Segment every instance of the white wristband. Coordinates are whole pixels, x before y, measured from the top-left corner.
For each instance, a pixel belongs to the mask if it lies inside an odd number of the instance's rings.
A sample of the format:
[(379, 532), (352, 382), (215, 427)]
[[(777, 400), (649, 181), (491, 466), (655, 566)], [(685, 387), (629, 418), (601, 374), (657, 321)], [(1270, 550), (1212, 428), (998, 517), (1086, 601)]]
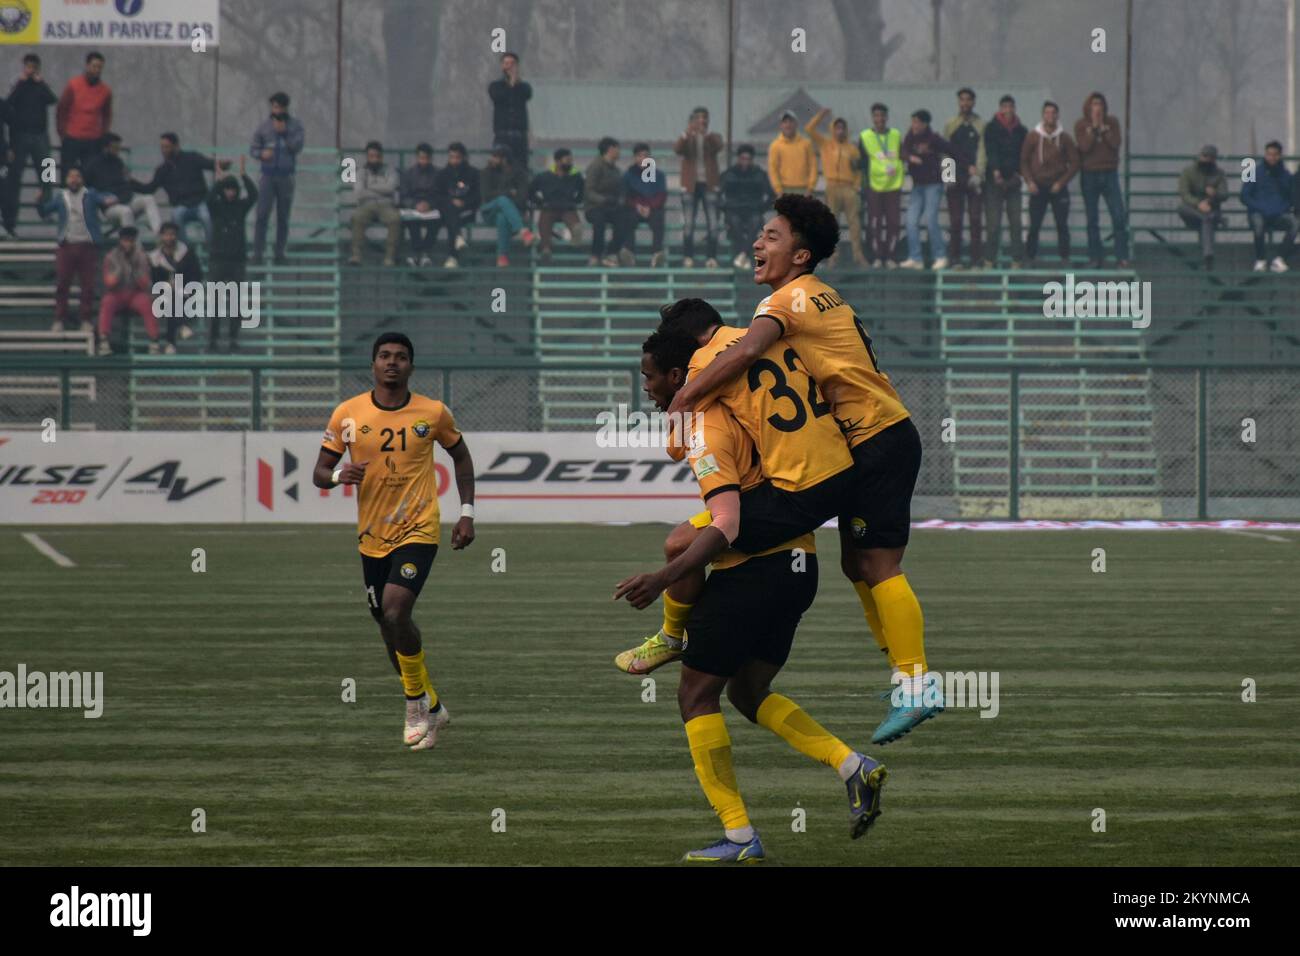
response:
[(337, 486), (340, 482), (342, 467), (339, 467), (334, 470), (331, 476), (332, 483)]
[(461, 504), (461, 517), (464, 518), (466, 517), (472, 519), (474, 518), (474, 507), (472, 503)]

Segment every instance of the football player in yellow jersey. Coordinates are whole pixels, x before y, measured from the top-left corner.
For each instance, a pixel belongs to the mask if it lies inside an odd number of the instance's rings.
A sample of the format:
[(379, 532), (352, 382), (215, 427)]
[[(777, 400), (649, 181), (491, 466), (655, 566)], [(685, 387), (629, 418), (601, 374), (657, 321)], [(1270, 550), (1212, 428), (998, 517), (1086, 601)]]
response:
[(743, 375), (752, 380), (760, 361), (779, 340), (791, 346), (825, 395), (857, 465), (858, 485), (845, 499), (839, 517), (843, 572), (854, 583), (875, 641), (889, 655), (895, 687), (887, 715), (871, 737), (874, 744), (894, 741), (944, 708), (933, 678), (927, 678), (921, 607), (901, 567), (910, 527), (910, 504), (921, 462), (920, 435), (886, 374), (881, 371), (865, 327), (843, 297), (813, 274), (817, 265), (833, 253), (839, 237), (839, 223), (826, 205), (809, 196), (781, 196), (774, 205), (776, 215), (765, 223), (754, 244), (755, 282), (768, 285), (773, 292), (760, 303), (745, 335), (687, 383), (675, 397), (668, 412), (681, 415), (716, 399), (728, 404), (727, 386)]
[[(881, 790), (887, 774), (883, 765), (856, 751), (828, 732), (791, 699), (772, 691), (771, 684), (788, 659), (798, 621), (814, 599), (818, 583), (814, 536), (808, 532), (748, 555), (733, 548), (743, 531), (742, 491), (763, 483), (753, 442), (726, 407), (716, 402), (695, 421), (687, 456), (712, 519), (682, 554), (659, 571), (621, 581), (614, 595), (644, 609), (667, 586), (703, 573), (707, 563), (714, 564), (692, 611), (677, 699), (698, 779), (725, 828), (722, 840), (684, 855), (685, 863), (754, 863), (764, 858), (764, 848), (748, 817), (733, 768), (730, 741), (720, 705), (722, 691), (746, 718), (776, 733), (797, 750), (835, 770), (848, 789), (851, 839), (862, 836), (880, 813)], [(685, 379), (696, 339), (679, 333), (659, 331), (643, 344), (642, 375), (647, 396), (662, 410)]]
[[(757, 451), (763, 480), (741, 494), (741, 534), (733, 545), (738, 551), (754, 554), (821, 526), (840, 512), (845, 497), (857, 486), (854, 463), (827, 404), (791, 346), (776, 342), (754, 365), (746, 380), (737, 379), (723, 387), (718, 397), (751, 437)], [(700, 298), (685, 298), (660, 309), (660, 331), (671, 330), (693, 337), (700, 346), (691, 359), (688, 375), (694, 376), (743, 336), (743, 331), (725, 326), (716, 308)], [(684, 622), (691, 608), (692, 588), (683, 581), (664, 595), (664, 622), (659, 631), (615, 658), (616, 667), (635, 675), (646, 674), (682, 656)], [(676, 528), (664, 546), (669, 561), (687, 547), (702, 524), (692, 521)]]
[[(412, 619), (413, 607), (433, 564), (440, 537), (438, 494), (433, 452), (436, 441), (452, 458), (462, 513), (452, 532), (452, 549), (461, 550), (473, 541), (474, 470), (471, 455), (449, 409), (443, 403), (410, 391), (408, 384), (413, 368), (414, 347), (405, 334), (390, 332), (378, 336), (372, 349), (373, 389), (342, 402), (332, 413), (313, 474), (314, 485), (326, 489), (340, 484), (357, 486), (358, 541), (369, 608), (378, 625), (391, 662), (400, 676), (406, 700), (403, 742), (414, 750), (431, 750), (439, 732), (451, 718), (429, 680), (420, 631)], [(348, 464), (340, 463), (345, 451), (349, 454)]]

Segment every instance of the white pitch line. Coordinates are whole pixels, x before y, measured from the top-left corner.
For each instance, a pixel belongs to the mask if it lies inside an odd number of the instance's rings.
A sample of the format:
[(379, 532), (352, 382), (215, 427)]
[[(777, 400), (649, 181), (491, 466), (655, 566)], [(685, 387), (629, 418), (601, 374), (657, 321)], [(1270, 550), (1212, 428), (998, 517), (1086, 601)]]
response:
[(57, 550), (35, 533), (22, 533), (22, 537), (38, 551), (47, 557), (60, 567), (70, 568), (76, 566), (75, 562)]
[(1234, 529), (1223, 529), (1228, 533), (1244, 536), (1254, 537), (1276, 542), (1287, 543), (1291, 543), (1291, 539), (1275, 535), (1246, 530)]

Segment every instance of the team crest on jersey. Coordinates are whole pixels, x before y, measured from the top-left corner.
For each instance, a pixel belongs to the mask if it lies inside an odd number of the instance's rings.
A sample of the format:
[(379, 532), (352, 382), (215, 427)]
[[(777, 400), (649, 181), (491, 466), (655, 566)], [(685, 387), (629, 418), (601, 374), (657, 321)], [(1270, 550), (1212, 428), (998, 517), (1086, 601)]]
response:
[(431, 424), (423, 419), (417, 421), (413, 424), (412, 429), (416, 436), (420, 438), (427, 438), (431, 430)]
[(854, 516), (851, 520), (851, 529), (853, 537), (859, 539), (865, 536), (867, 530), (867, 526), (864, 519)]
[(417, 576), (418, 571), (416, 566), (412, 563), (403, 563), (400, 569), (401, 576), (405, 579), (410, 580)]
[(371, 427), (368, 425), (362, 425), (359, 431), (363, 434), (367, 434), (371, 431)]

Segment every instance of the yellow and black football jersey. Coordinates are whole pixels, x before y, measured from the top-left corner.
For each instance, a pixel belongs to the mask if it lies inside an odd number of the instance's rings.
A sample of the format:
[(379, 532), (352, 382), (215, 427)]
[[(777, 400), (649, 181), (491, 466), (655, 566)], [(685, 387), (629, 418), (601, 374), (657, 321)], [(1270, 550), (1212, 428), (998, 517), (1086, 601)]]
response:
[(834, 417), (851, 448), (892, 425), (910, 416), (886, 374), (880, 371), (868, 333), (852, 309), (834, 289), (810, 273), (798, 277), (760, 301), (753, 317), (767, 316), (780, 324), (784, 333), (777, 344), (793, 347), (833, 409)]
[[(710, 497), (726, 490), (744, 491), (761, 483), (764, 478), (754, 443), (730, 412), (720, 403), (714, 403), (699, 414), (687, 451), (687, 459), (696, 478), (702, 499), (707, 503)], [(799, 548), (808, 553), (815, 553), (815, 539), (811, 532), (759, 553), (764, 555)], [(755, 556), (728, 549), (712, 561), (716, 570), (734, 567)], [(691, 523), (697, 527), (705, 527), (710, 522), (699, 519), (709, 517), (706, 512), (692, 518)], [(845, 443), (836, 436), (836, 441), (842, 449)]]
[[(722, 403), (752, 440), (758, 451), (762, 476), (770, 479), (774, 486), (791, 492), (804, 490), (852, 466), (852, 458), (831, 413), (831, 409), (791, 343), (778, 341), (761, 355), (745, 373), (720, 389), (699, 407), (706, 411), (714, 401)], [(721, 352), (744, 336), (744, 330), (720, 326), (710, 341), (692, 354), (687, 379), (712, 362)]]
[(341, 455), (348, 450), (353, 464), (368, 463), (364, 479), (358, 487), (358, 541), (361, 554), (377, 558), (404, 544), (440, 542), (439, 513), (433, 442), (450, 449), (463, 440), (449, 409), (441, 402), (413, 392), (401, 407), (386, 407), (377, 403), (372, 392), (365, 392), (342, 402), (333, 412), (321, 444)]

